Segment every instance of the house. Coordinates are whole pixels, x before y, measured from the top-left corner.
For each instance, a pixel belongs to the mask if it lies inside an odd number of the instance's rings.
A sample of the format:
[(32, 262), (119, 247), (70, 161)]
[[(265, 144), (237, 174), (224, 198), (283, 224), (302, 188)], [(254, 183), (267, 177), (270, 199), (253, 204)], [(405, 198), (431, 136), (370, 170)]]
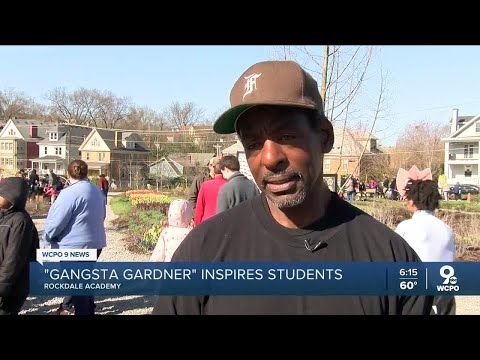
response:
[(39, 149), (37, 144), (42, 138), (41, 133), (46, 127), (50, 127), (52, 123), (43, 122), (38, 120), (28, 119), (9, 119), (0, 133), (0, 168), (3, 174), (8, 175), (14, 175), (17, 170), (32, 167), (31, 159), (39, 158)]
[(480, 143), (480, 114), (475, 116), (459, 116), (458, 109), (453, 109), (450, 124), (450, 133), (449, 137), (441, 139), (445, 144), (444, 174), (446, 175), (448, 184), (452, 185), (458, 182), (461, 184), (469, 184), (480, 185), (479, 169), (480, 165), (479, 149)]
[(148, 161), (150, 150), (138, 133), (127, 131), (122, 131), (94, 128), (87, 136), (79, 148), (81, 155), (81, 159), (87, 163), (89, 168), (89, 176), (96, 176), (104, 174), (112, 179), (119, 180), (126, 180), (133, 186), (132, 181), (140, 181), (148, 178)]
[(206, 170), (208, 162), (214, 155), (213, 153), (188, 153), (184, 154), (172, 154), (167, 157), (164, 157), (149, 165), (149, 174), (154, 177), (172, 178), (179, 177), (186, 177), (187, 181), (191, 182), (195, 176), (205, 170)]
[(168, 157), (163, 157), (155, 162), (149, 165), (149, 174), (154, 176), (155, 178), (159, 178), (172, 179), (183, 176), (184, 166)]
[[(368, 145), (364, 152), (368, 154), (379, 151), (377, 145), (378, 138), (374, 137), (369, 137), (363, 134), (359, 137), (360, 141), (356, 139), (353, 133), (347, 129), (333, 125), (335, 138), (332, 151), (324, 155), (323, 171), (325, 176), (333, 179), (337, 184), (341, 183), (342, 179), (351, 174), (358, 176), (362, 167), (362, 162), (358, 164), (365, 145)], [(222, 150), (222, 155), (236, 155), (240, 164), (240, 172), (250, 179), (253, 180), (246, 158), (243, 146), (238, 139), (236, 143)]]
[(65, 175), (69, 162), (73, 160), (81, 157), (79, 150), (80, 146), (88, 135), (92, 130), (92, 128), (83, 126), (64, 124), (53, 124), (39, 132), (44, 139), (36, 143), (39, 148), (39, 154), (38, 158), (32, 159), (32, 167), (37, 169), (37, 173), (46, 174), (50, 168), (58, 175)]

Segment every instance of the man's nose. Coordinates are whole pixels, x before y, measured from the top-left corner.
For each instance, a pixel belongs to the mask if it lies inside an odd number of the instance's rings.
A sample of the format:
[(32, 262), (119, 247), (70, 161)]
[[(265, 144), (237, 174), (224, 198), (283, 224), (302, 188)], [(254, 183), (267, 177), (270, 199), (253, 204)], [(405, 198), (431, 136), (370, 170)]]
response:
[(288, 159), (286, 155), (282, 146), (274, 141), (267, 139), (264, 143), (262, 150), (262, 165), (269, 170), (273, 172), (277, 172), (285, 170), (288, 166)]

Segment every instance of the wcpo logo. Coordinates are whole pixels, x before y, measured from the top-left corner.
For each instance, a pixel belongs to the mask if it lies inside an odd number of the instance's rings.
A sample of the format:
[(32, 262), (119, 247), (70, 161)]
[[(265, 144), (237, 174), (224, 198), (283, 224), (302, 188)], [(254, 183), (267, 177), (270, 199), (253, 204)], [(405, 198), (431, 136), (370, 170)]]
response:
[(440, 275), (444, 280), (442, 285), (437, 285), (437, 291), (459, 291), (459, 286), (457, 285), (458, 279), (454, 276), (455, 272), (454, 268), (450, 265), (446, 265), (441, 267), (439, 271)]

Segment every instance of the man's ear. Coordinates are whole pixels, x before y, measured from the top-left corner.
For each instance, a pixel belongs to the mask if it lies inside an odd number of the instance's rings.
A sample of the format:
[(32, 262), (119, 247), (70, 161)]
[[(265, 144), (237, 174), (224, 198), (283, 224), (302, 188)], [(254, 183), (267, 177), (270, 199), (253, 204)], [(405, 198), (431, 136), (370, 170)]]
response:
[(334, 134), (333, 127), (331, 123), (331, 122), (325, 119), (322, 122), (320, 130), (321, 140), (322, 147), (323, 153), (328, 153), (332, 150), (334, 142)]

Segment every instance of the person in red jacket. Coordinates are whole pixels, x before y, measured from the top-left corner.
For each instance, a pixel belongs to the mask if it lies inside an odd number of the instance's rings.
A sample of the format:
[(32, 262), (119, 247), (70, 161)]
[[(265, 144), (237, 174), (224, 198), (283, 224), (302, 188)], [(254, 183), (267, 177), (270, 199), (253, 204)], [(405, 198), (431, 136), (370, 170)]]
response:
[(220, 167), (220, 157), (216, 157), (212, 159), (213, 173), (214, 171), (214, 179), (206, 181), (201, 185), (197, 200), (196, 208), (195, 209), (194, 224), (195, 226), (211, 217), (215, 215), (216, 213), (217, 200), (220, 189), (226, 182), (222, 175)]
[(50, 185), (48, 184), (47, 184), (44, 189), (44, 192), (46, 197), (50, 197), (50, 201), (52, 205), (56, 199), (57, 193), (56, 189)]

